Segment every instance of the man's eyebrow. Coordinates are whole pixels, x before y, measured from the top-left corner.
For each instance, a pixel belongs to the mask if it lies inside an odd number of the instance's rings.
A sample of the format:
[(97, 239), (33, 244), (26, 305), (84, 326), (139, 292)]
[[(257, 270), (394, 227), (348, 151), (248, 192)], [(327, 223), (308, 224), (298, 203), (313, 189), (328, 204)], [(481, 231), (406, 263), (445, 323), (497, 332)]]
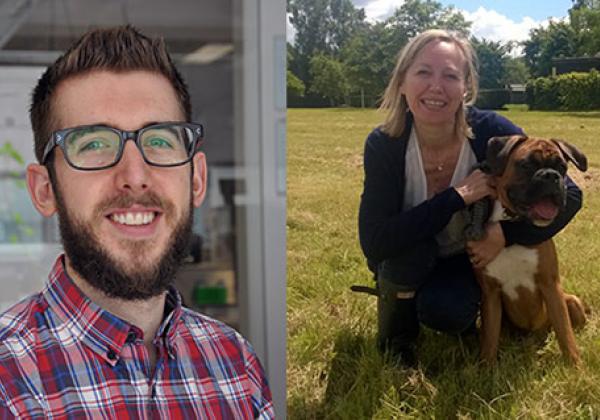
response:
[(124, 130), (116, 125), (108, 122), (98, 122), (91, 125), (98, 125), (110, 127), (118, 129), (122, 131), (136, 131), (148, 126), (158, 124), (165, 123), (165, 121), (147, 121), (149, 122), (144, 122), (140, 127), (134, 130)]

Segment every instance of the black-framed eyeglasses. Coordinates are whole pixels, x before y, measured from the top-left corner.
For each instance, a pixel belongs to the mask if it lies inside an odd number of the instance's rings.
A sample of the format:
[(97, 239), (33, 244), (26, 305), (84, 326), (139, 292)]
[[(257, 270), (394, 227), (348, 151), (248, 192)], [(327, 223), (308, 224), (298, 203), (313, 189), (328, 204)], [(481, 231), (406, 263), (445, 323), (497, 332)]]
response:
[(99, 170), (108, 168), (117, 164), (121, 159), (127, 140), (133, 140), (140, 151), (145, 162), (150, 165), (162, 167), (170, 167), (182, 165), (190, 161), (198, 149), (204, 138), (204, 130), (202, 124), (182, 122), (165, 122), (148, 125), (136, 131), (126, 131), (103, 125), (87, 125), (64, 129), (54, 132), (43, 153), (42, 161), (44, 165), (53, 148), (57, 146), (61, 148), (69, 165), (76, 169), (83, 170)]

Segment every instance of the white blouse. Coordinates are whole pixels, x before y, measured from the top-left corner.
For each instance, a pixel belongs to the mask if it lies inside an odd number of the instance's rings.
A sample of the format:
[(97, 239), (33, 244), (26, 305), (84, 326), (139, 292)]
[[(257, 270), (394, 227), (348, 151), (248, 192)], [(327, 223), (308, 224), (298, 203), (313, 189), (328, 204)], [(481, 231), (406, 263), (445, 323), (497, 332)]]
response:
[[(404, 212), (428, 199), (427, 184), (422, 157), (416, 132), (414, 126), (409, 137), (405, 159), (405, 185), (403, 207)], [(441, 256), (449, 256), (464, 252), (465, 246), (464, 229), (467, 223), (467, 210), (463, 209), (454, 214), (445, 228), (435, 236), (439, 246)], [(477, 163), (476, 157), (466, 138), (462, 146), (457, 164), (449, 186), (454, 186), (468, 175)]]

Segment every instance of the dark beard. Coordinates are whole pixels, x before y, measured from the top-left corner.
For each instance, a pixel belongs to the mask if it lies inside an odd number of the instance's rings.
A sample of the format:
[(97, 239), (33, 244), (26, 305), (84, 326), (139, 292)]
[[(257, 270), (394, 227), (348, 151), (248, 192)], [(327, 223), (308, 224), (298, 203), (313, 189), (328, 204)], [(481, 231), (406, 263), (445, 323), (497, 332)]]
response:
[[(109, 297), (127, 300), (145, 300), (159, 295), (168, 289), (172, 283), (183, 259), (187, 256), (193, 221), (193, 209), (191, 201), (187, 212), (175, 227), (162, 255), (156, 264), (141, 264), (131, 272), (126, 272), (123, 266), (112, 257), (99, 242), (89, 226), (70, 216), (58, 187), (54, 189), (56, 198), (60, 232), (63, 246), (72, 266), (87, 283), (104, 293)], [(129, 207), (133, 202), (148, 205), (158, 206), (164, 210), (170, 209), (173, 215), (172, 205), (167, 205), (154, 194), (150, 193), (138, 199), (123, 196), (100, 205), (97, 214), (101, 214), (101, 209), (116, 204), (121, 207)], [(141, 244), (138, 240), (122, 244), (132, 252), (143, 253), (143, 246), (151, 246), (151, 244)], [(166, 211), (163, 216), (170, 213)]]

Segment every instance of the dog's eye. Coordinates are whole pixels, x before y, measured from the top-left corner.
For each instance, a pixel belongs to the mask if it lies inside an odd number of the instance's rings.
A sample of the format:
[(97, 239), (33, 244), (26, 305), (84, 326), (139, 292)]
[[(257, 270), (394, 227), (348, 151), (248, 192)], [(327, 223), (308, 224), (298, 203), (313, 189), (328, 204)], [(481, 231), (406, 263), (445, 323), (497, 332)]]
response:
[(523, 160), (519, 162), (519, 165), (520, 169), (524, 171), (529, 172), (537, 170), (538, 166), (537, 164), (529, 160)]

